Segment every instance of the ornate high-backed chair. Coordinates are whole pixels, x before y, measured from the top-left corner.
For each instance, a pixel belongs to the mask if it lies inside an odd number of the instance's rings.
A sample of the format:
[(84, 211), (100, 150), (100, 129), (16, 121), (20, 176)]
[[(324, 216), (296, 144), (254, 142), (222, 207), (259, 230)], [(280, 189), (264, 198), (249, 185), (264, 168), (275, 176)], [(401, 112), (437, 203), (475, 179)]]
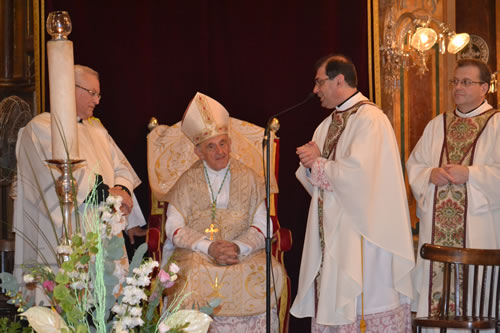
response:
[[(165, 239), (166, 210), (168, 203), (164, 201), (168, 192), (180, 177), (198, 158), (194, 153), (194, 146), (181, 131), (179, 122), (172, 126), (158, 125), (153, 121), (149, 127), (151, 131), (147, 137), (148, 157), (148, 170), (151, 193), (151, 214), (148, 221), (147, 243), (150, 255), (157, 260), (161, 261), (162, 249)], [(262, 150), (263, 128), (250, 123), (230, 117), (231, 155), (251, 168), (260, 175), (264, 176), (264, 167)], [(277, 184), (279, 160), (279, 139), (274, 137), (271, 154), (271, 205), (270, 209), (273, 226), (272, 255), (283, 265), (284, 253), (291, 248), (292, 242), (290, 229), (281, 228), (277, 217), (278, 189)], [(288, 332), (288, 327), (290, 300), (290, 279), (286, 275), (286, 282), (278, 302), (278, 313), (280, 321), (280, 332)]]

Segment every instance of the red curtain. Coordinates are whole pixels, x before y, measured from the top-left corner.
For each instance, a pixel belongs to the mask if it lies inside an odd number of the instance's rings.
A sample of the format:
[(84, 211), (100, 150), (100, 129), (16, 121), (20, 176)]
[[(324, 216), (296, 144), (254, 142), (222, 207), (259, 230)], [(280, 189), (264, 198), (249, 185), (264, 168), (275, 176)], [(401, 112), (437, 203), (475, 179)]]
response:
[[(255, 1), (220, 0), (154, 1), (82, 1), (46, 0), (46, 13), (55, 10), (67, 10), (73, 22), (73, 32), (69, 37), (74, 43), (75, 63), (91, 66), (100, 73), (102, 100), (95, 113), (101, 120), (144, 182), (136, 191), (145, 216), (148, 217), (148, 182), (146, 162), (146, 147), (147, 123), (153, 115), (163, 124), (172, 125), (180, 120), (189, 101), (198, 90), (216, 99), (225, 106), (232, 116), (264, 126), (270, 116), (304, 99), (313, 88), (314, 66), (317, 59), (330, 53), (342, 53), (351, 57), (358, 70), (361, 91), (368, 96), (367, 51), (367, 1), (315, 0)], [(281, 119), (281, 128), (278, 134), (281, 139), (279, 218), (282, 225), (291, 229), (294, 237), (293, 249), (285, 255), (286, 267), (292, 281), (292, 300), (296, 290), (306, 221), (310, 198), (295, 178), (294, 173), (298, 165), (295, 148), (309, 141), (315, 128), (329, 113), (315, 100)], [(291, 318), (290, 332), (309, 331), (309, 321)]]

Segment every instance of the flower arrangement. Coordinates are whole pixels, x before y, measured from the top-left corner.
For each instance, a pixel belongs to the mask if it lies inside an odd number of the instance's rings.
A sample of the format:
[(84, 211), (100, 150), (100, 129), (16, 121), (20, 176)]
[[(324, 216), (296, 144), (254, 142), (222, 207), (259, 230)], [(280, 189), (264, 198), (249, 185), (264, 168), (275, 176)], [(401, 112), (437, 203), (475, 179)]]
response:
[[(121, 235), (127, 224), (120, 209), (122, 198), (110, 195), (96, 210), (89, 205), (85, 211), (83, 233), (76, 233), (69, 239), (63, 239), (56, 248), (56, 252), (61, 259), (57, 271), (44, 264), (31, 265), (25, 268), (26, 273), (21, 286), (11, 273), (0, 273), (1, 282), (0, 287), (6, 289), (6, 294), (11, 298), (9, 302), (16, 305), (22, 316), (26, 317), (31, 327), (38, 333), (61, 332), (72, 332), (76, 333), (93, 332), (105, 333), (110, 332), (122, 333), (127, 332), (206, 332), (212, 319), (205, 313), (194, 310), (178, 310), (183, 297), (179, 296), (169, 308), (161, 306), (163, 290), (174, 285), (179, 273), (179, 267), (172, 260), (164, 269), (159, 267), (159, 263), (151, 259), (142, 260), (148, 245), (142, 244), (137, 250), (129, 266), (124, 251), (124, 242)], [(35, 288), (41, 289), (46, 297), (49, 307), (34, 306), (32, 294)], [(156, 278), (152, 278), (155, 269), (157, 273)]]

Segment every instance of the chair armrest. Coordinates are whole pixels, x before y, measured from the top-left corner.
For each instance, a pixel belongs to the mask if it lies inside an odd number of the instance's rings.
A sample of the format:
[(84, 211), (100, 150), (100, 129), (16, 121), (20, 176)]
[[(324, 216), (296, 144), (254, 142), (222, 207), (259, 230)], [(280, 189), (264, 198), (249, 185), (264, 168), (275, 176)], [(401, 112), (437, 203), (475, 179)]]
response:
[(155, 260), (161, 260), (161, 255), (163, 243), (162, 236), (162, 215), (151, 215), (148, 219), (148, 227), (146, 237), (146, 242), (148, 245), (148, 254)]
[(282, 228), (278, 229), (274, 236), (276, 239), (277, 247), (279, 251), (286, 252), (290, 250), (292, 246), (292, 234), (290, 229), (281, 227)]

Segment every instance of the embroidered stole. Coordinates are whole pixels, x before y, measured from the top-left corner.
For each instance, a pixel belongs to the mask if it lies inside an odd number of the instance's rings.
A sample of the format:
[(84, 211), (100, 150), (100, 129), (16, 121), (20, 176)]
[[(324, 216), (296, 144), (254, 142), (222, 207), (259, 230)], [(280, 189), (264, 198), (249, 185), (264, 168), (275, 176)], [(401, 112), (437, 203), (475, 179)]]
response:
[[(331, 160), (335, 160), (336, 152), (336, 148), (342, 134), (346, 127), (349, 118), (357, 112), (360, 107), (366, 104), (375, 105), (375, 104), (368, 100), (364, 100), (357, 103), (347, 110), (341, 111), (336, 110), (331, 114), (332, 119), (325, 140), (321, 157)], [(319, 190), (318, 205), (319, 229), (321, 252), (322, 252), (321, 265), (315, 280), (316, 296), (316, 301), (317, 303), (320, 287), (320, 275), (324, 258), (325, 244), (323, 222), (323, 198), (324, 190), (320, 188)]]
[[(432, 244), (455, 247), (466, 247), (467, 188), (465, 184), (457, 185), (451, 184), (435, 187), (432, 232)], [(456, 164), (466, 166), (471, 166), (477, 141), (488, 121), (498, 110), (490, 109), (477, 116), (469, 118), (463, 118), (456, 116), (454, 112), (444, 114), (444, 129), (445, 137), (440, 159), (440, 167), (449, 164)], [(429, 315), (438, 315), (443, 281), (444, 264), (431, 262), (430, 271), (429, 306)], [(449, 310), (450, 314), (455, 313), (455, 296), (453, 291), (450, 296), (450, 305)], [(459, 271), (459, 284), (463, 285), (463, 271)]]

